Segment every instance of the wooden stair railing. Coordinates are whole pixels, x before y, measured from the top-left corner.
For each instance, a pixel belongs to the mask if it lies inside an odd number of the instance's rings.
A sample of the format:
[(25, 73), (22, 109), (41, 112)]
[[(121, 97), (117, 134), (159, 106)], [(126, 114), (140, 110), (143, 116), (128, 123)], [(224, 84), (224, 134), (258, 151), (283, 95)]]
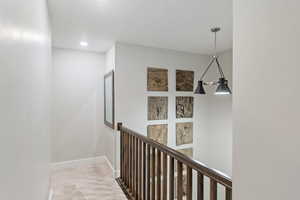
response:
[(135, 132), (123, 126), (122, 123), (118, 123), (118, 131), (120, 131), (120, 176), (117, 181), (126, 195), (128, 199), (137, 200), (171, 200), (175, 199), (179, 200), (183, 200), (184, 196), (186, 200), (193, 200), (193, 173), (196, 174), (197, 182), (196, 183), (197, 187), (195, 187), (197, 192), (195, 198), (198, 200), (204, 200), (204, 177), (208, 177), (210, 180), (210, 192), (209, 196), (210, 200), (219, 200), (217, 196), (218, 184), (223, 185), (225, 189), (225, 200), (232, 200), (232, 182), (230, 178), (215, 170), (211, 169), (204, 165), (196, 161), (173, 149)]

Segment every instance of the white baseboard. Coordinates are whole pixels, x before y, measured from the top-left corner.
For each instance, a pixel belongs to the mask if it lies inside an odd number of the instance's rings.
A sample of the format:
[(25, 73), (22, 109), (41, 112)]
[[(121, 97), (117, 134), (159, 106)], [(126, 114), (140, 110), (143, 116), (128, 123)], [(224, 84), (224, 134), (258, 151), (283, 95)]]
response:
[(53, 198), (53, 190), (51, 189), (50, 188), (49, 193), (48, 200), (52, 200)]
[(113, 167), (113, 166), (106, 156), (97, 156), (99, 157), (94, 157), (82, 159), (74, 160), (67, 161), (61, 162), (52, 163), (51, 165), (51, 169), (55, 170), (56, 169), (61, 169), (65, 168), (74, 167), (80, 166), (86, 164), (93, 164), (99, 162), (106, 162), (109, 166), (113, 172), (113, 173), (115, 177), (119, 177), (120, 172), (119, 171), (119, 170), (116, 171)]
[(105, 160), (113, 172), (114, 171), (115, 171), (111, 163), (107, 157), (105, 156), (103, 156)]
[(74, 160), (60, 162), (52, 163), (51, 166), (52, 169), (59, 169), (63, 168), (74, 167), (79, 166), (85, 164), (92, 164), (94, 163), (103, 161), (104, 162), (108, 162), (108, 163), (111, 167), (111, 164), (110, 164), (105, 156), (99, 156), (97, 157), (86, 158), (82, 159)]
[(120, 171), (119, 170), (115, 170), (112, 165), (111, 163), (105, 155), (104, 157), (107, 163), (113, 172), (113, 174), (114, 178), (118, 178), (120, 175)]
[(120, 170), (114, 170), (114, 178), (116, 178), (120, 177)]

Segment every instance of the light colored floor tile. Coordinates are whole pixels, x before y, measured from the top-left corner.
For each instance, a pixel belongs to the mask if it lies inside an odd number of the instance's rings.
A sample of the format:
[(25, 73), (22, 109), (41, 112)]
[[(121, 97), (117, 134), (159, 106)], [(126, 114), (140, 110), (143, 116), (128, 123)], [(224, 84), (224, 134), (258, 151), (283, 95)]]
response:
[(107, 162), (99, 161), (93, 164), (86, 164), (53, 170), (51, 177), (51, 184), (54, 194), (53, 200), (125, 200), (127, 199), (113, 177), (113, 173)]

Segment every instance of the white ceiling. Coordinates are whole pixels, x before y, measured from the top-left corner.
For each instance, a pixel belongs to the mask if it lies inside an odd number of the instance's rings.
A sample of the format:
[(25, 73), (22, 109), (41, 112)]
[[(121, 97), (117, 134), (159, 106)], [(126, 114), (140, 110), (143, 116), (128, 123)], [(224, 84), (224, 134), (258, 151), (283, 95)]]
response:
[[(116, 41), (142, 45), (204, 54), (208, 54), (212, 52), (213, 42), (213, 36), (210, 32), (210, 28), (214, 26), (219, 26), (223, 29), (218, 35), (218, 50), (223, 51), (232, 48), (232, 0), (49, 0), (52, 29), (53, 45), (59, 47), (77, 49), (85, 49), (93, 51), (104, 52), (108, 50), (113, 44)], [(89, 47), (80, 47), (80, 41), (88, 41)]]

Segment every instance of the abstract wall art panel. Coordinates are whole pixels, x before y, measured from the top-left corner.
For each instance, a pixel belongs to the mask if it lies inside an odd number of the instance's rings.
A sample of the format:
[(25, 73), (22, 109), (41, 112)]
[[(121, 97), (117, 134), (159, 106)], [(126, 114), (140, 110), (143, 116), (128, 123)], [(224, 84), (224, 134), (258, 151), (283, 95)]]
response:
[(166, 124), (162, 124), (160, 125), (148, 125), (147, 132), (148, 137), (154, 140), (155, 141), (165, 145), (167, 145), (168, 139), (168, 125)]
[(194, 71), (178, 70), (176, 70), (176, 91), (183, 91), (192, 92), (194, 87)]
[(179, 96), (181, 97), (176, 97), (176, 118), (192, 118), (193, 116), (193, 112), (194, 98), (192, 97)]
[(184, 149), (180, 149), (176, 151), (180, 151), (178, 152), (182, 153), (187, 156), (191, 158), (193, 158), (193, 148), (188, 148)]
[(148, 98), (148, 120), (167, 120), (168, 118), (168, 97), (161, 97), (151, 96), (149, 97)]
[(190, 144), (193, 143), (193, 123), (191, 122), (186, 122), (184, 123), (176, 123), (176, 145)]
[(155, 68), (148, 68), (147, 71), (147, 85), (148, 91), (168, 91), (168, 71), (167, 69)]
[[(187, 148), (183, 149), (177, 149), (178, 152), (182, 153), (187, 156), (191, 158), (193, 158), (193, 148)], [(187, 169), (185, 164), (183, 167), (183, 173), (185, 174)], [(177, 161), (175, 164), (175, 170), (177, 173)]]

